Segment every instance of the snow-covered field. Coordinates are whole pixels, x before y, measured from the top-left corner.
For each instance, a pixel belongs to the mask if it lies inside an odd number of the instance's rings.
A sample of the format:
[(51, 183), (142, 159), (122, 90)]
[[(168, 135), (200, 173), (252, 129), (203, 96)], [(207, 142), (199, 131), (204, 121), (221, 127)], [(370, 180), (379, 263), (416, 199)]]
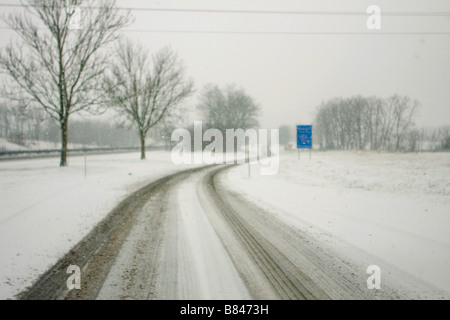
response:
[[(272, 213), (289, 224), (320, 240), (357, 263), (362, 261), (359, 255), (363, 251), (372, 257), (372, 264), (380, 266), (382, 279), (384, 266), (395, 266), (402, 273), (412, 275), (450, 293), (450, 153), (394, 154), (390, 153), (352, 152), (313, 152), (310, 160), (307, 152), (302, 153), (299, 161), (295, 152), (281, 154), (279, 174), (272, 176), (258, 176), (256, 164), (253, 169), (249, 178), (247, 165), (234, 168), (229, 171), (224, 180), (229, 188)], [(368, 265), (363, 264), (359, 267), (364, 273)]]
[[(371, 264), (380, 265), (382, 273), (394, 266), (406, 274), (412, 275), (445, 291), (450, 292), (450, 184), (450, 153), (397, 154), (363, 152), (313, 152), (311, 160), (305, 152), (298, 161), (296, 152), (281, 154), (279, 173), (272, 176), (256, 175), (257, 165), (253, 165), (249, 178), (247, 164), (228, 170), (224, 180), (228, 187), (286, 222), (334, 249), (356, 263), (361, 262), (360, 271), (365, 272), (367, 265), (363, 263), (359, 255), (363, 252), (371, 257)], [(60, 169), (58, 158), (0, 162), (0, 299), (12, 298), (44, 272), (81, 239), (118, 203), (128, 194), (166, 174), (192, 167), (187, 165), (173, 165), (170, 152), (148, 152), (146, 161), (140, 161), (138, 153), (87, 156), (87, 176), (84, 175), (84, 156), (70, 157), (68, 167)]]
[(185, 169), (187, 165), (173, 166), (169, 152), (147, 152), (147, 161), (141, 161), (138, 153), (87, 156), (87, 177), (84, 172), (84, 157), (69, 157), (69, 167), (58, 168), (59, 158), (0, 162), (0, 299), (10, 298), (29, 285), (80, 240), (117, 204), (127, 195), (148, 183), (169, 173)]

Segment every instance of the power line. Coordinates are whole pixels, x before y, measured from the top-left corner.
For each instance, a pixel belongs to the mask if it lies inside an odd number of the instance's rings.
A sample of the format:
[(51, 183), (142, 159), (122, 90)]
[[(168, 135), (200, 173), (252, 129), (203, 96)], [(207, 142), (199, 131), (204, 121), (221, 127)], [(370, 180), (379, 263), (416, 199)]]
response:
[[(408, 35), (412, 36), (417, 35), (428, 35), (443, 36), (450, 35), (450, 32), (435, 32), (431, 31), (427, 32), (406, 32), (402, 31), (396, 32), (373, 31), (359, 32), (335, 32), (321, 31), (313, 32), (291, 31), (237, 31), (215, 30), (168, 30), (146, 29), (122, 29), (121, 32), (140, 33), (155, 33), (178, 34), (206, 34), (241, 35), (353, 35), (357, 36), (366, 35), (372, 36), (391, 35)], [(0, 29), (7, 30), (14, 30), (12, 27), (0, 26)]]
[(127, 32), (146, 33), (156, 33), (189, 34), (214, 34), (247, 35), (450, 35), (450, 32), (380, 32), (376, 31), (368, 32), (333, 32), (323, 31), (313, 32), (291, 31), (239, 31), (201, 30), (161, 30), (139, 29), (125, 29), (121, 31)]
[[(146, 29), (124, 29), (123, 32), (140, 33), (156, 33), (179, 34), (214, 34), (247, 35), (450, 35), (450, 32), (381, 32), (377, 31), (367, 32), (313, 32), (291, 31), (234, 31), (212, 30), (168, 30)], [(223, 13), (227, 14), (231, 13), (246, 14), (279, 14), (302, 15), (347, 15), (351, 16), (362, 15), (367, 15), (367, 12), (355, 11), (281, 11), (241, 10), (222, 10), (216, 9), (212, 10), (206, 9), (181, 9), (159, 8), (125, 7), (116, 7), (117, 10), (145, 11), (160, 12), (174, 12), (197, 13)], [(389, 16), (444, 17), (450, 17), (450, 12), (385, 12), (381, 15)], [(20, 4), (0, 4), (0, 7), (29, 7), (31, 6)], [(79, 7), (86, 9), (99, 9), (102, 7)], [(0, 29), (8, 29), (13, 30), (10, 27), (0, 26)]]
[[(138, 11), (161, 12), (192, 13), (209, 13), (232, 14), (255, 14), (266, 15), (270, 14), (281, 15), (326, 15), (349, 16), (364, 16), (369, 15), (364, 11), (296, 11), (274, 10), (243, 10), (211, 9), (196, 9), (178, 8), (180, 9), (172, 8), (156, 8), (134, 7), (116, 7), (117, 10)], [(450, 12), (434, 11), (386, 12), (382, 12), (380, 13), (384, 16), (413, 17), (450, 17)], [(32, 7), (32, 6), (20, 4), (7, 4), (0, 4), (0, 7)], [(102, 9), (98, 6), (85, 7), (81, 6), (80, 9)]]

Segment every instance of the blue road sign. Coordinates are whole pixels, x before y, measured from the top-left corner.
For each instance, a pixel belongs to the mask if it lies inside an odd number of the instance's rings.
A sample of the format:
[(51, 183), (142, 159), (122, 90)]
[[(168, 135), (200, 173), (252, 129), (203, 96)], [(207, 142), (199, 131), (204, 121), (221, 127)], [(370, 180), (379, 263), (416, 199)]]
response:
[(300, 149), (312, 149), (312, 125), (301, 125), (297, 126), (297, 148)]

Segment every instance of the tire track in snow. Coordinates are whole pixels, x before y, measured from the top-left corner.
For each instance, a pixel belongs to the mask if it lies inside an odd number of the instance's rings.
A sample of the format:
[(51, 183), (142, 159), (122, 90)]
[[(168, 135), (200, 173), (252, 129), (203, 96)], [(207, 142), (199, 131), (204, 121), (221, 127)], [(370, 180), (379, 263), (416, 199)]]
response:
[(292, 263), (289, 259), (259, 232), (242, 218), (240, 213), (236, 212), (222, 197), (216, 187), (215, 176), (225, 168), (221, 168), (209, 174), (206, 178), (209, 193), (232, 228), (235, 234), (239, 239), (253, 259), (255, 263), (259, 266), (265, 275), (268, 281), (278, 294), (280, 299), (292, 299), (296, 300), (313, 299), (329, 299), (329, 296), (319, 287), (312, 282), (309, 276)]
[[(331, 270), (318, 256), (311, 253), (311, 247), (298, 239), (289, 227), (276, 220), (253, 223), (264, 215), (255, 214), (259, 208), (249, 206), (218, 187), (215, 178), (228, 165), (216, 169), (196, 168), (165, 177), (143, 188), (126, 199), (117, 207), (84, 239), (53, 267), (31, 288), (20, 296), (24, 299), (250, 299), (328, 299), (340, 296), (339, 289), (352, 297), (353, 289), (346, 281), (337, 280), (338, 286), (327, 285), (326, 273), (319, 275), (325, 277), (321, 281), (313, 274), (316, 266)], [(66, 269), (69, 264), (77, 264), (82, 270), (82, 290), (66, 291)], [(304, 266), (285, 249), (287, 244), (293, 247), (300, 245), (305, 247), (294, 253), (303, 252)], [(309, 259), (317, 260), (312, 268)], [(226, 223), (221, 226), (217, 221), (221, 220)], [(209, 207), (202, 196), (206, 196)], [(354, 296), (360, 297), (358, 290)], [(206, 193), (198, 192), (206, 189)]]

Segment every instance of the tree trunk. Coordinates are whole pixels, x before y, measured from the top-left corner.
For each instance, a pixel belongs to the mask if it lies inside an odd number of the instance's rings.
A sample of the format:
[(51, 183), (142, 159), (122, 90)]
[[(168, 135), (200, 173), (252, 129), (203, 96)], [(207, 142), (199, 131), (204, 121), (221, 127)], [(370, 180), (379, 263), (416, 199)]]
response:
[(67, 166), (67, 154), (68, 134), (68, 123), (67, 119), (62, 121), (61, 122), (61, 148), (60, 167), (62, 167)]
[(146, 159), (145, 150), (145, 134), (144, 132), (140, 132), (141, 151), (141, 160), (142, 160)]

